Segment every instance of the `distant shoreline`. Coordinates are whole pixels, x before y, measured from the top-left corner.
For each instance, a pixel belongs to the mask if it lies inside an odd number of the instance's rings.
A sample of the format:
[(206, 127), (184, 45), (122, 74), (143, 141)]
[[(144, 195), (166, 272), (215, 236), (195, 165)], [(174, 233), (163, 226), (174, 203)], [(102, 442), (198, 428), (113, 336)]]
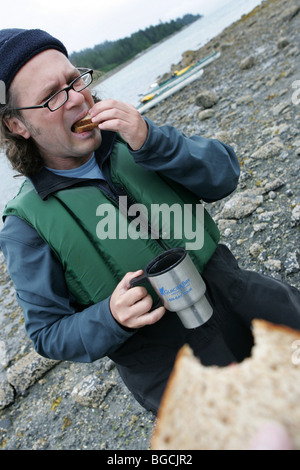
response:
[[(97, 86), (129, 65), (140, 57), (162, 44), (174, 36), (185, 30), (186, 28), (190, 27), (192, 23), (185, 26), (181, 29), (156, 43), (150, 46), (146, 49), (142, 51), (135, 56), (131, 59), (125, 62), (117, 67), (106, 73), (102, 76), (97, 79), (93, 82), (93, 88)], [(204, 18), (204, 15), (202, 15), (197, 21), (199, 21)]]

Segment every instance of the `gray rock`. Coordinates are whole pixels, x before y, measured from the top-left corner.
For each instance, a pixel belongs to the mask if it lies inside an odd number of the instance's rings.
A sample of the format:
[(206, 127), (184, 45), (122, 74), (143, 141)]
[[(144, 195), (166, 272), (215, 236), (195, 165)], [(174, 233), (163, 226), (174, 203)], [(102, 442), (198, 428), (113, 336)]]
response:
[(213, 109), (207, 109), (203, 110), (198, 113), (198, 117), (200, 121), (203, 121), (211, 118), (214, 114), (214, 113)]
[(252, 154), (252, 158), (257, 159), (261, 159), (274, 158), (278, 157), (281, 153), (284, 147), (284, 146), (280, 139), (276, 138), (275, 138), (265, 144), (257, 150)]
[(289, 40), (286, 38), (280, 38), (277, 43), (277, 47), (278, 49), (282, 49), (286, 47), (290, 44)]
[(195, 104), (202, 107), (206, 109), (213, 107), (219, 100), (218, 96), (214, 91), (204, 90), (196, 97)]
[(82, 405), (97, 408), (101, 405), (110, 391), (116, 384), (116, 382), (110, 381), (103, 381), (97, 373), (93, 373), (86, 377), (78, 384), (74, 388), (71, 394), (73, 399), (78, 403)]
[[(216, 133), (211, 137), (218, 140), (219, 140), (223, 143), (229, 144), (232, 143), (233, 139), (232, 135), (228, 132), (224, 131), (220, 131)], [(300, 151), (300, 148), (299, 149)]]
[(261, 232), (267, 228), (268, 227), (268, 223), (264, 222), (259, 223), (253, 224), (253, 228), (254, 232)]
[(289, 102), (282, 102), (277, 105), (275, 105), (272, 109), (272, 114), (275, 116), (281, 115), (282, 114), (290, 107), (291, 103)]
[(260, 244), (256, 242), (257, 243), (253, 243), (250, 247), (250, 250), (249, 250), (251, 254), (254, 258), (258, 258), (258, 257), (263, 250), (263, 246)]
[(256, 210), (263, 202), (263, 196), (257, 193), (257, 191), (246, 191), (248, 190), (238, 193), (237, 193), (226, 202), (222, 210), (221, 215), (221, 219), (238, 219), (246, 217)]
[(229, 49), (232, 48), (233, 44), (234, 43), (224, 43), (220, 45), (220, 48), (221, 52), (225, 52)]
[(300, 223), (300, 204), (298, 204), (293, 208), (291, 218), (291, 223), (293, 227), (299, 225)]
[(288, 253), (287, 257), (284, 263), (284, 267), (286, 271), (287, 275), (288, 274), (299, 272), (300, 268), (297, 258), (297, 252), (292, 252)]
[(281, 265), (281, 261), (277, 259), (268, 259), (264, 264), (265, 268), (272, 272), (278, 272), (280, 271), (282, 267)]
[(258, 217), (259, 222), (267, 222), (271, 221), (274, 216), (280, 213), (280, 211), (265, 211), (261, 213), (260, 213)]
[(287, 9), (284, 13), (283, 18), (284, 21), (291, 21), (295, 16), (299, 14), (300, 10), (300, 5), (296, 5), (296, 4)]
[(222, 232), (223, 237), (227, 238), (228, 237), (232, 234), (232, 229), (228, 227), (228, 228), (225, 229), (223, 233)]
[(4, 432), (4, 433), (8, 431), (8, 430), (12, 425), (12, 421), (8, 418), (4, 418), (6, 419), (0, 419), (0, 432)]
[(240, 63), (240, 66), (241, 70), (247, 70), (253, 67), (255, 63), (255, 59), (254, 56), (251, 55), (247, 57)]
[(0, 365), (4, 368), (6, 368), (8, 366), (9, 360), (7, 352), (7, 349), (4, 341), (0, 340)]
[(219, 219), (217, 222), (220, 232), (224, 232), (227, 228), (231, 228), (233, 226), (237, 224), (237, 220), (233, 219)]
[(258, 259), (261, 262), (265, 262), (267, 260), (268, 254), (267, 256), (267, 252), (268, 251), (264, 250), (259, 254)]
[(14, 390), (7, 380), (5, 380), (0, 383), (0, 410), (3, 409), (8, 406), (14, 402)]
[(284, 186), (285, 184), (284, 180), (281, 178), (276, 178), (272, 180), (265, 180), (261, 182), (260, 188), (263, 194), (267, 194), (268, 192), (277, 190)]
[(115, 368), (115, 364), (111, 359), (107, 359), (106, 363), (105, 361), (105, 366), (104, 366), (106, 371), (110, 371)]
[(276, 197), (276, 192), (274, 191), (270, 191), (268, 196), (270, 200), (274, 200)]
[(8, 369), (6, 374), (8, 382), (12, 385), (18, 394), (22, 394), (48, 371), (56, 365), (59, 361), (48, 359), (41, 356), (34, 351), (32, 351), (18, 361), (12, 366)]
[(247, 94), (242, 96), (238, 98), (237, 97), (236, 103), (239, 107), (240, 106), (248, 104), (253, 103), (253, 97), (249, 94)]

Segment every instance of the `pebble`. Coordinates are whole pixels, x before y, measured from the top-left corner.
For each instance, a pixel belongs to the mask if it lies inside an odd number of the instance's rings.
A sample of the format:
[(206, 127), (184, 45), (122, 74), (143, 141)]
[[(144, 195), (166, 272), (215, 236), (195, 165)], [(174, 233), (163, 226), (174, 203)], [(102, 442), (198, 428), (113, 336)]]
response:
[(253, 228), (254, 232), (260, 232), (264, 230), (268, 227), (268, 224), (266, 223), (257, 223), (253, 225)]
[(280, 38), (277, 43), (277, 47), (278, 49), (282, 49), (286, 47), (290, 44), (289, 40), (286, 38)]
[(281, 261), (277, 259), (268, 259), (264, 264), (264, 265), (269, 271), (273, 271), (278, 272), (281, 270)]
[(251, 255), (256, 259), (263, 250), (263, 246), (259, 243), (255, 242), (257, 243), (253, 243), (250, 247), (250, 251)]
[(295, 273), (299, 272), (300, 268), (299, 263), (297, 257), (298, 254), (299, 256), (299, 251), (297, 250), (296, 252), (292, 252), (288, 253), (287, 257), (284, 263), (284, 266), (287, 274)]
[(254, 56), (250, 55), (251, 56), (247, 56), (246, 58), (242, 60), (240, 64), (240, 68), (243, 70), (247, 70), (253, 67), (255, 63), (255, 59)]
[(291, 225), (294, 227), (300, 224), (300, 204), (298, 204), (293, 208), (291, 216)]
[(214, 115), (214, 111), (211, 109), (207, 109), (200, 111), (198, 114), (198, 118), (201, 122), (202, 121), (209, 119)]

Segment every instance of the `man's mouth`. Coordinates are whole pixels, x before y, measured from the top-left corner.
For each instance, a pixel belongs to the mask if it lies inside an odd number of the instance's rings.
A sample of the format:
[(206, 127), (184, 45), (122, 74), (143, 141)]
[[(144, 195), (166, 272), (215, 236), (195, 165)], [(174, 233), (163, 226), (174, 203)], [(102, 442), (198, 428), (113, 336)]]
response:
[(71, 130), (72, 132), (76, 133), (80, 133), (92, 130), (93, 129), (98, 127), (98, 124), (92, 122), (91, 117), (88, 113), (84, 117), (78, 120), (72, 125)]

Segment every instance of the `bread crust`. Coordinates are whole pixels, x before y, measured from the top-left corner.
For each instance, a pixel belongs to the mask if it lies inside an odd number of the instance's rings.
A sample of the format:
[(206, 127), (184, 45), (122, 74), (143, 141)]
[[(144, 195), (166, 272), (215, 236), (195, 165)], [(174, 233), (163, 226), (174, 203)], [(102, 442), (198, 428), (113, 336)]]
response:
[(295, 348), (300, 348), (300, 331), (281, 325), (277, 325), (261, 320), (254, 320), (252, 324), (255, 343), (250, 357), (239, 363), (226, 367), (205, 367), (194, 355), (189, 346), (185, 345), (178, 353), (173, 370), (162, 399), (151, 441), (151, 449), (156, 450), (247, 450), (254, 435), (265, 423), (272, 421), (278, 422), (286, 428), (296, 450), (300, 449), (300, 354), (293, 359)]
[(72, 126), (72, 130), (77, 133), (80, 133), (91, 130), (98, 127), (98, 123), (92, 122), (92, 119), (90, 115), (88, 113), (84, 118), (78, 121)]

